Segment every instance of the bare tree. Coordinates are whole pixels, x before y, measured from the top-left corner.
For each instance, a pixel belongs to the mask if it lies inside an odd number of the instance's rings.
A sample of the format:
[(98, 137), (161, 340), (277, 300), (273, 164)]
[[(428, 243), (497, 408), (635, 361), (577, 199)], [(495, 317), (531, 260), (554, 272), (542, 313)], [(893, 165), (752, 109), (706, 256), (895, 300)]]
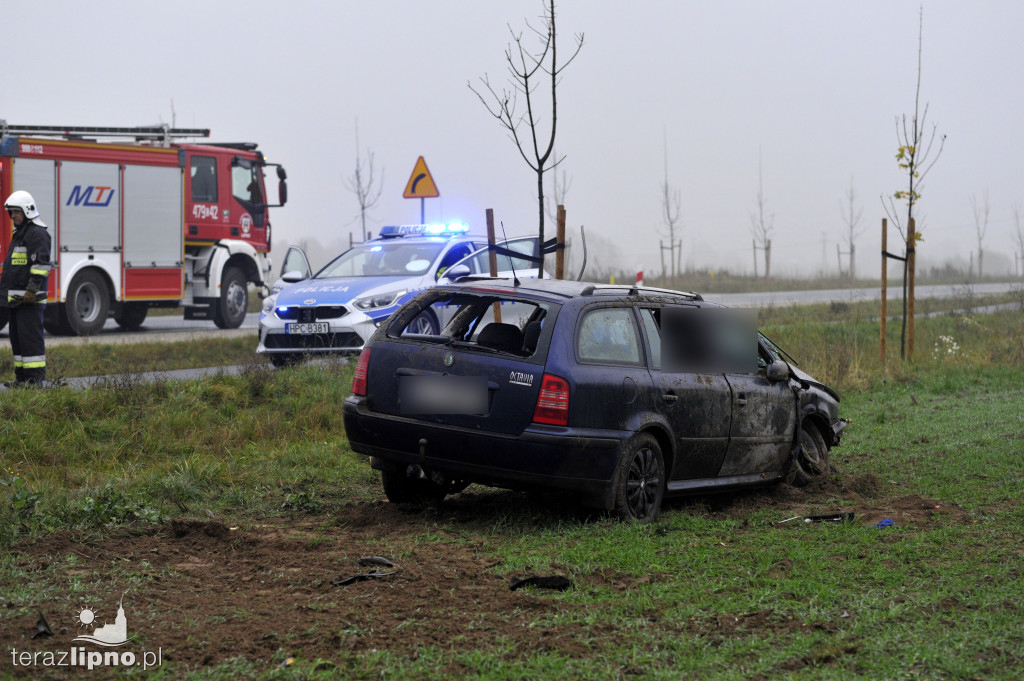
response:
[[(565, 200), (572, 183), (572, 179), (563, 169), (560, 174), (557, 168), (566, 157), (558, 155), (557, 148), (552, 153), (557, 160), (555, 164), (550, 168), (551, 172), (552, 182), (551, 190), (545, 197), (545, 207), (547, 215), (552, 221), (557, 220), (557, 206), (561, 205), (565, 205)], [(551, 201), (546, 200), (550, 197)]]
[(863, 234), (863, 229), (858, 230), (857, 227), (861, 219), (863, 209), (855, 209), (855, 193), (852, 176), (849, 190), (846, 196), (847, 200), (847, 206), (842, 209), (842, 217), (847, 229), (843, 235), (848, 248), (849, 262), (849, 274), (851, 286), (855, 284), (855, 240)]
[[(896, 157), (900, 170), (907, 172), (908, 190), (897, 190), (892, 197), (883, 198), (883, 205), (889, 218), (896, 226), (904, 242), (905, 250), (904, 257), (916, 249), (916, 243), (922, 241), (921, 230), (916, 229), (912, 237), (909, 232), (910, 221), (914, 219), (914, 210), (923, 190), (923, 181), (942, 153), (946, 136), (941, 137), (936, 149), (937, 126), (933, 124), (930, 135), (925, 133), (928, 104), (925, 104), (923, 113), (919, 114), (923, 25), (923, 5), (919, 17), (919, 39), (917, 80), (915, 92), (915, 106), (913, 115), (909, 123), (906, 115), (896, 118), (896, 127), (898, 146)], [(905, 358), (906, 351), (908, 260), (903, 260), (903, 296), (901, 338), (901, 358)], [(894, 201), (907, 201), (906, 222), (902, 221)]]
[[(667, 135), (663, 128), (664, 165), (664, 181), (662, 185), (662, 198), (663, 220), (667, 228), (667, 235), (670, 245), (666, 248), (670, 251), (670, 260), (669, 267), (673, 280), (679, 276), (679, 261), (682, 249), (681, 239), (677, 241), (676, 236), (677, 224), (680, 220), (681, 200), (680, 190), (670, 186), (668, 179)], [(661, 244), (662, 258), (662, 278), (666, 274), (664, 264), (664, 251), (666, 247)], [(682, 231), (683, 225), (679, 224), (678, 230)]]
[[(539, 233), (540, 242), (544, 243), (544, 225), (545, 211), (543, 173), (555, 166), (563, 159), (551, 159), (555, 142), (557, 118), (557, 88), (560, 74), (578, 55), (585, 39), (582, 33), (575, 35), (576, 47), (567, 61), (559, 66), (556, 49), (557, 43), (555, 0), (549, 0), (543, 5), (542, 28), (538, 29), (526, 22), (526, 26), (540, 40), (537, 52), (530, 52), (524, 45), (522, 32), (517, 33), (509, 26), (512, 41), (505, 50), (511, 88), (503, 88), (499, 93), (491, 84), (486, 74), (480, 80), (489, 97), (487, 98), (470, 83), (466, 83), (488, 110), (509, 133), (523, 158), (536, 175), (538, 198)], [(545, 78), (549, 80), (551, 113), (550, 132), (545, 145), (539, 138), (541, 121), (539, 85)], [(525, 113), (517, 113), (518, 97), (525, 98)], [(543, 270), (543, 250), (539, 267)], [(528, 130), (519, 130), (524, 122)]]
[(989, 220), (990, 208), (988, 190), (986, 189), (983, 196), (983, 200), (980, 206), (974, 194), (970, 198), (974, 220), (978, 245), (978, 279), (983, 279), (983, 240), (987, 232)]
[(763, 250), (765, 259), (765, 279), (770, 279), (770, 265), (771, 235), (774, 230), (774, 214), (766, 215), (766, 208), (767, 202), (764, 195), (761, 156), (759, 150), (759, 186), (756, 201), (756, 210), (750, 215), (751, 225), (751, 232), (754, 240), (755, 260), (755, 278), (757, 274), (757, 267), (756, 250)]
[(354, 173), (346, 181), (346, 187), (355, 194), (360, 208), (357, 216), (360, 220), (362, 229), (362, 238), (365, 242), (367, 238), (366, 225), (367, 212), (378, 202), (381, 195), (383, 184), (383, 169), (381, 169), (380, 177), (375, 188), (374, 153), (368, 149), (366, 161), (362, 159), (359, 150), (359, 143), (358, 122), (356, 122), (356, 146), (357, 150)]

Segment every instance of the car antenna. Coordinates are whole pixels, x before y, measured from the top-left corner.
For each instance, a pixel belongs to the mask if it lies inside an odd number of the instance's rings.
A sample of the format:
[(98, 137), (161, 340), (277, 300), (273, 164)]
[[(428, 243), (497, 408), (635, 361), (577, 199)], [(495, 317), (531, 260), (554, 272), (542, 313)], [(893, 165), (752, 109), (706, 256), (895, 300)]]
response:
[(583, 249), (583, 257), (581, 269), (578, 278), (577, 276), (577, 281), (582, 280), (587, 262), (587, 248), (584, 229), (584, 225), (581, 225), (581, 238)]
[[(516, 287), (520, 286), (520, 282), (517, 276), (514, 268), (513, 259), (509, 254), (510, 266), (512, 270), (514, 286)], [(507, 235), (506, 235), (503, 224), (503, 221), (499, 221), (502, 230), (504, 242), (507, 250), (508, 242)]]

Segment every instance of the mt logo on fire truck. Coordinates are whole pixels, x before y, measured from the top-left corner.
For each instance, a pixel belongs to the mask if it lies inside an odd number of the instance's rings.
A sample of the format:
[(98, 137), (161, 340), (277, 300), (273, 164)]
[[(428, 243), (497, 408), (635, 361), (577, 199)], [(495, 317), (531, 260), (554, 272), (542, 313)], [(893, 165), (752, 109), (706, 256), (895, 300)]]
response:
[[(87, 206), (105, 207), (110, 205), (112, 199), (115, 193), (112, 187), (96, 186), (83, 187), (77, 184), (72, 190), (65, 205), (69, 206), (73, 205), (78, 206), (82, 205)], [(92, 194), (95, 189), (96, 193), (96, 198), (92, 199)], [(104, 194), (106, 197), (104, 201)]]

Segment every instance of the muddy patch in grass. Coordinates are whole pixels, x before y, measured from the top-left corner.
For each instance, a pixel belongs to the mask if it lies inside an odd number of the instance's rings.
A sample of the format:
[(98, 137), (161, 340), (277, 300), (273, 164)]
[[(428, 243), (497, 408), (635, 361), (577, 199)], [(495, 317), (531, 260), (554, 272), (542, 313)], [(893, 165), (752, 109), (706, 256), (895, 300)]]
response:
[(802, 517), (846, 513), (853, 513), (853, 523), (864, 525), (874, 525), (887, 519), (892, 520), (895, 526), (925, 526), (947, 521), (966, 523), (976, 522), (976, 518), (960, 506), (914, 494), (896, 496), (886, 495), (878, 478), (871, 473), (859, 476), (836, 474), (815, 479), (806, 487), (794, 487), (787, 484), (778, 484), (756, 490), (719, 495), (675, 502), (685, 509), (688, 504), (700, 504), (714, 516), (745, 521), (754, 513), (767, 509), (777, 509), (783, 517)]
[[(268, 663), (278, 651), (308, 659), (337, 659), (339, 653), (382, 650), (414, 660), (424, 648), (473, 650), (500, 641), (512, 650), (553, 646), (562, 652), (586, 654), (583, 629), (560, 627), (557, 634), (537, 624), (538, 618), (569, 606), (536, 589), (510, 591), (508, 578), (491, 569), (499, 564), (472, 539), (424, 540), (424, 513), (380, 502), (344, 508), (340, 524), (276, 519), (241, 527), (214, 520), (177, 519), (149, 532), (78, 541), (64, 531), (18, 549), (17, 567), (30, 572), (66, 562), (73, 553), (75, 574), (90, 581), (87, 592), (71, 597), (63, 585), (34, 607), (33, 613), (6, 620), (4, 639), (20, 651), (67, 650), (82, 628), (77, 616), (87, 606), (97, 613), (97, 624), (113, 622), (125, 583), (124, 608), (134, 651), (162, 648), (163, 663), (196, 669), (239, 656)], [(340, 578), (393, 569), (361, 565), (360, 557), (385, 556), (395, 564), (394, 573), (338, 586)], [(38, 609), (46, 615), (55, 637), (33, 639)]]
[[(133, 653), (161, 648), (164, 664), (182, 670), (203, 668), (240, 656), (261, 668), (284, 655), (341, 662), (374, 650), (412, 661), (428, 650), (462, 653), (499, 650), (510, 659), (521, 659), (525, 651), (554, 651), (570, 657), (591, 655), (597, 639), (615, 641), (618, 624), (554, 623), (562, 616), (597, 605), (576, 605), (572, 597), (533, 587), (513, 592), (493, 549), (505, 524), (523, 533), (564, 523), (608, 522), (606, 517), (567, 503), (539, 500), (518, 493), (471, 489), (432, 509), (369, 501), (340, 506), (336, 514), (235, 520), (179, 518), (156, 528), (139, 526), (88, 534), (63, 531), (13, 547), (14, 567), (47, 584), (30, 613), (2, 618), (4, 641), (20, 651), (66, 650), (84, 629), (78, 618), (84, 607), (96, 611), (96, 625), (113, 622), (122, 595)], [(970, 523), (969, 513), (917, 495), (883, 497), (876, 479), (833, 475), (801, 489), (783, 485), (729, 495), (671, 502), (665, 513), (696, 513), (743, 521), (766, 508), (790, 515), (821, 514), (834, 508), (856, 512), (856, 523), (872, 524), (889, 517), (899, 526), (924, 526), (947, 518)], [(765, 635), (813, 626), (769, 610), (731, 615), (708, 615), (691, 621), (683, 628), (725, 638), (757, 631)], [(570, 567), (552, 563), (551, 568), (573, 578), (577, 588), (607, 590), (611, 599), (675, 577), (656, 573), (632, 575), (605, 568), (573, 575)], [(45, 614), (55, 636), (32, 639), (39, 611)], [(772, 573), (784, 579), (794, 568), (785, 560), (772, 567)], [(359, 564), (366, 555), (387, 558), (395, 565)], [(39, 668), (15, 668), (27, 678), (39, 678)], [(381, 574), (344, 583), (345, 578), (376, 571)]]

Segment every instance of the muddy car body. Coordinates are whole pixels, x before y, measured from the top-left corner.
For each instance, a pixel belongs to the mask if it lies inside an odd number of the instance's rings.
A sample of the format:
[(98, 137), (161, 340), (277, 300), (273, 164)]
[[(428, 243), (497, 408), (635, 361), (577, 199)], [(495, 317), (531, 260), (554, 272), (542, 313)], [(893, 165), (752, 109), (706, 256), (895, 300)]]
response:
[[(370, 456), (391, 501), (438, 499), (472, 482), (508, 488), (547, 488), (576, 493), (584, 503), (644, 521), (654, 519), (665, 495), (757, 485), (788, 479), (798, 483), (828, 471), (828, 449), (838, 444), (845, 424), (838, 417), (838, 395), (806, 374), (794, 370), (780, 349), (756, 331), (749, 318), (690, 294), (654, 289), (556, 281), (465, 280), (425, 292), (399, 310), (368, 341), (357, 364), (352, 394), (344, 403), (344, 424), (353, 451)], [(427, 306), (451, 306), (450, 323), (436, 335), (410, 334), (410, 324)]]

